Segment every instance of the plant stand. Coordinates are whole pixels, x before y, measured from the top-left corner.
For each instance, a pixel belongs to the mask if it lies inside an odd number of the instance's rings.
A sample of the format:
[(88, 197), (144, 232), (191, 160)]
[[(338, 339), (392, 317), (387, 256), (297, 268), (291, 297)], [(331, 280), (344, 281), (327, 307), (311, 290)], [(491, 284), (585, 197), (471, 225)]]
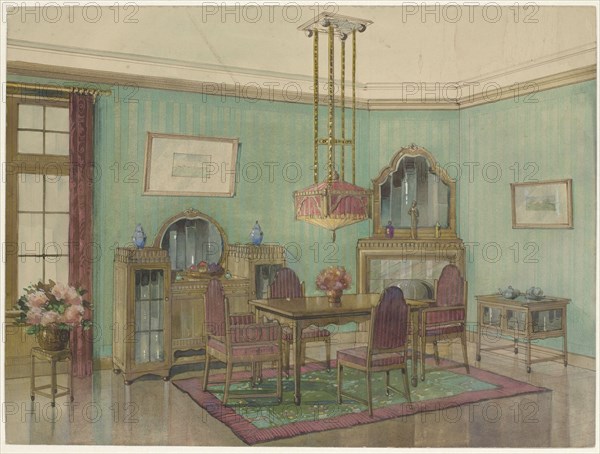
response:
[[(34, 347), (31, 351), (31, 373), (30, 396), (32, 401), (36, 400), (34, 395), (38, 394), (51, 399), (51, 406), (55, 408), (55, 398), (69, 395), (71, 403), (74, 400), (72, 386), (72, 358), (70, 349), (58, 351), (48, 351), (44, 350), (39, 347)], [(45, 361), (49, 361), (51, 365), (51, 384), (36, 387), (35, 382), (35, 358)], [(68, 361), (68, 370), (67, 374), (68, 380), (67, 387), (62, 386), (57, 384), (56, 375), (56, 364), (61, 361)], [(49, 388), (51, 391), (43, 391)], [(57, 392), (60, 388), (61, 392)]]

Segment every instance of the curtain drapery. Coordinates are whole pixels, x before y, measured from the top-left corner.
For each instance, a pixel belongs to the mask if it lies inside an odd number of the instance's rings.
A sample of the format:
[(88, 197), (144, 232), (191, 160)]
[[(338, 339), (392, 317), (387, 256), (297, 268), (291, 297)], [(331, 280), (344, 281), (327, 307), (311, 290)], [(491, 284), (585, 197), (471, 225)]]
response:
[[(86, 299), (93, 303), (92, 280), (93, 248), (92, 223), (93, 185), (93, 114), (94, 100), (92, 95), (87, 94), (71, 93), (69, 106), (70, 132), (70, 157), (69, 204), (70, 208), (69, 231), (69, 281), (71, 285), (79, 286), (87, 290)], [(73, 375), (81, 378), (92, 374), (93, 328), (85, 331), (80, 326), (71, 331), (71, 347), (73, 358)]]

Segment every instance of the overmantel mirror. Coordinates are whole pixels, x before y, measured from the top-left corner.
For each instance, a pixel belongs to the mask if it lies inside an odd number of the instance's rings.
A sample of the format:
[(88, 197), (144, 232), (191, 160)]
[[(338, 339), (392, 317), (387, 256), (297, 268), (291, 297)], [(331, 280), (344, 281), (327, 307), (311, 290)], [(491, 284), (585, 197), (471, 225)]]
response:
[(171, 261), (171, 270), (176, 271), (188, 270), (193, 265), (197, 265), (201, 262), (223, 264), (226, 257), (227, 238), (223, 229), (213, 218), (194, 209), (188, 209), (168, 219), (163, 225), (156, 236), (153, 246), (167, 250)]
[(413, 144), (408, 147), (401, 148), (392, 158), (389, 165), (382, 169), (378, 177), (373, 180), (373, 215), (374, 237), (386, 237), (386, 227), (393, 226), (394, 237), (403, 239), (456, 238), (455, 183), (437, 163), (430, 152), (423, 148)]

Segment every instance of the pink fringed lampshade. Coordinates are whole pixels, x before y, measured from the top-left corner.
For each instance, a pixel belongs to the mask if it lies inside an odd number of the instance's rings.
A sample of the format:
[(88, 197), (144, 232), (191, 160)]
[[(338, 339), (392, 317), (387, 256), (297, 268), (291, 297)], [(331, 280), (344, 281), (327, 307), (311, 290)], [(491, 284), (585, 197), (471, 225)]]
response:
[(336, 180), (330, 182), (327, 180), (298, 191), (294, 192), (296, 219), (308, 222), (332, 231), (364, 220), (369, 218), (369, 209), (370, 191), (347, 182)]

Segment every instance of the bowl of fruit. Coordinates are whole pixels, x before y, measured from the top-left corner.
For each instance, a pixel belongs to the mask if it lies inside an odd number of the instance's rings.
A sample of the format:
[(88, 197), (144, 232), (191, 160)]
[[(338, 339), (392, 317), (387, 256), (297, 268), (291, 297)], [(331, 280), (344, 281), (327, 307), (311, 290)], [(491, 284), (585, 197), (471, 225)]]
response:
[(218, 263), (209, 263), (207, 266), (207, 273), (212, 276), (222, 276), (225, 272), (224, 268)]
[(196, 265), (192, 265), (188, 268), (186, 272), (186, 276), (191, 279), (196, 278), (196, 279), (201, 278), (208, 276), (215, 276), (217, 277), (223, 275), (225, 271), (220, 264), (216, 263), (209, 263), (205, 261), (201, 261)]

